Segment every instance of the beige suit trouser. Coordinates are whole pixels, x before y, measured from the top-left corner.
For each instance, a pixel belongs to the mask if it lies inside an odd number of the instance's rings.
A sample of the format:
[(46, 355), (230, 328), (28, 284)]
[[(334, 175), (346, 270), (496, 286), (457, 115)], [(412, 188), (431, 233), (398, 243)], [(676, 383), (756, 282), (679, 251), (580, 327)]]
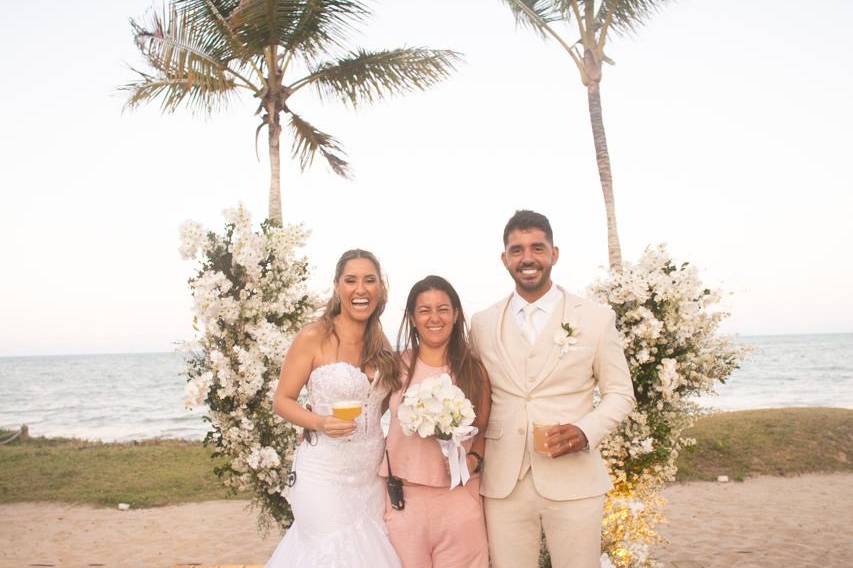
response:
[(538, 568), (541, 532), (543, 529), (553, 568), (596, 568), (600, 566), (601, 536), (604, 496), (564, 501), (555, 501), (544, 498), (535, 489), (530, 471), (518, 482), (510, 495), (502, 499), (485, 498), (485, 513), (491, 561), (494, 568)]

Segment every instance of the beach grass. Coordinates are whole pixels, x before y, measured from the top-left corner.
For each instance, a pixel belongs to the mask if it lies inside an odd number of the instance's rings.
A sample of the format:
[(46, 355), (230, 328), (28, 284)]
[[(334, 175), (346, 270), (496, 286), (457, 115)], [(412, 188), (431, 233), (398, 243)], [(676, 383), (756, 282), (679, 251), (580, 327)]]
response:
[[(210, 500), (233, 498), (211, 471), (218, 461), (211, 458), (211, 451), (199, 443), (174, 440), (156, 440), (132, 443), (101, 443), (59, 438), (32, 438), (22, 443), (17, 441), (0, 447), (0, 503), (51, 501), (114, 507), (119, 503), (128, 503), (134, 508)], [(1, 431), (0, 439), (6, 438)]]
[(677, 479), (681, 481), (714, 480), (722, 474), (736, 481), (759, 475), (788, 476), (811, 473), (853, 472), (853, 410), (832, 408), (788, 408), (718, 413), (702, 417), (687, 435), (696, 439), (696, 445), (685, 450), (679, 458)]
[[(211, 451), (197, 442), (166, 440), (110, 444), (58, 438), (31, 438), (24, 442), (16, 441), (0, 447), (0, 503), (51, 501), (114, 507), (119, 503), (128, 503), (134, 508), (242, 497), (232, 495), (220, 485), (212, 470), (217, 461), (211, 458)], [(703, 417), (689, 433), (698, 443), (680, 455), (678, 481), (715, 480), (720, 474), (739, 481), (755, 475), (789, 476), (807, 473), (853, 472), (853, 410), (820, 408), (796, 408), (718, 413)], [(9, 433), (0, 431), (0, 439), (5, 439)]]

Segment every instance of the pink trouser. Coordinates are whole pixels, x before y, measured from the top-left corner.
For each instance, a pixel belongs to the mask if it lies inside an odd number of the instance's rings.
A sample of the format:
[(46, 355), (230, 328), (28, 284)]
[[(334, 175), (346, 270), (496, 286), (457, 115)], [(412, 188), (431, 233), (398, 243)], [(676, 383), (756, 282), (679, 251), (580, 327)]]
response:
[(488, 549), (482, 502), (479, 492), (479, 478), (471, 478), (466, 486), (452, 489), (415, 485), (404, 485), (405, 508), (401, 511), (392, 510), (386, 491), (386, 508), (385, 519), (391, 542), (400, 558), (404, 568), (489, 568)]

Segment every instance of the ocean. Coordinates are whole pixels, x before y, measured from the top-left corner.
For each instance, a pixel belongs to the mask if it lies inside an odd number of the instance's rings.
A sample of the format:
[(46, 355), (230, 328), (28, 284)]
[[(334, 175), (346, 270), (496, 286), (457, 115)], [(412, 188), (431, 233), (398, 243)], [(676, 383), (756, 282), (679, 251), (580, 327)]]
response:
[[(63, 436), (108, 441), (124, 441), (162, 437), (200, 440), (207, 430), (203, 409), (184, 409), (183, 355), (178, 353), (152, 353), (17, 357), (0, 358), (0, 429), (13, 430), (26, 423), (32, 436)], [(719, 386), (717, 396), (700, 398), (699, 402), (706, 407), (723, 411), (765, 408), (813, 406), (853, 408), (853, 334), (825, 334), (821, 335), (786, 335), (738, 337), (738, 341), (753, 348), (753, 352), (727, 383)]]

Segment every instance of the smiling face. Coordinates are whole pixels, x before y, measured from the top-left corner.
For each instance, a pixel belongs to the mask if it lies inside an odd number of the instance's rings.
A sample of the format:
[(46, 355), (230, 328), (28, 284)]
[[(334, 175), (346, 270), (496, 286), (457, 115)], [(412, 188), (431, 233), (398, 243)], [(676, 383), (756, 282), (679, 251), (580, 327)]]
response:
[(384, 291), (377, 268), (372, 261), (366, 258), (356, 258), (347, 261), (338, 280), (335, 285), (335, 289), (341, 301), (341, 315), (357, 321), (367, 321), (384, 299)]
[(557, 262), (559, 255), (559, 250), (549, 242), (544, 232), (539, 228), (513, 230), (509, 233), (504, 251), (501, 256), (504, 265), (516, 283), (516, 288), (520, 295), (528, 301), (534, 301), (546, 293), (550, 287), (551, 282), (550, 277), (552, 266)]
[(448, 344), (457, 318), (457, 314), (447, 293), (443, 291), (434, 289), (422, 292), (417, 297), (414, 309), (414, 313), (411, 317), (412, 323), (416, 330), (420, 344), (433, 348), (443, 348)]

